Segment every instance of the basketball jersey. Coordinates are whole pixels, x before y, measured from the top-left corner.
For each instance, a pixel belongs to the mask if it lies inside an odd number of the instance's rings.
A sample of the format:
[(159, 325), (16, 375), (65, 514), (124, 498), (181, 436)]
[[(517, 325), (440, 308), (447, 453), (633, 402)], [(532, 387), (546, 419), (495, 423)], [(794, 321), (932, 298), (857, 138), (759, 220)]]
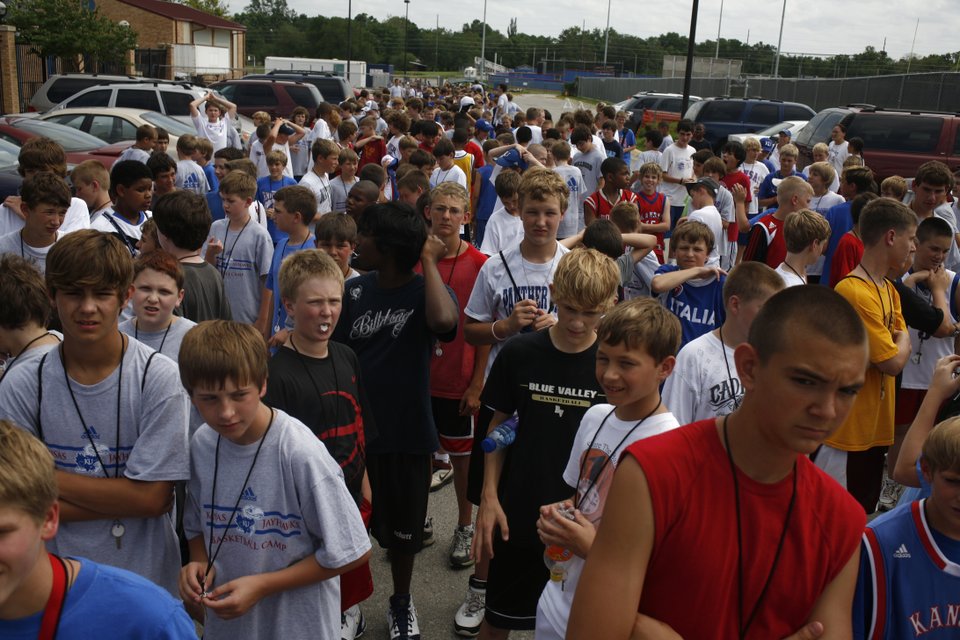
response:
[[(862, 537), (860, 574), (854, 605), (854, 637), (872, 640), (896, 640), (923, 636), (932, 640), (957, 637), (960, 626), (960, 608), (956, 596), (960, 587), (960, 565), (949, 558), (937, 537), (943, 538), (942, 534), (934, 534), (924, 511), (925, 500), (920, 500), (897, 512), (897, 516), (874, 522), (867, 527)], [(960, 548), (960, 542), (945, 540), (955, 551)]]
[[(663, 212), (666, 198), (665, 194), (658, 192), (654, 193), (652, 199), (642, 192), (636, 194), (637, 198), (636, 202), (639, 208), (640, 220), (641, 224), (660, 224), (663, 220)], [(657, 240), (657, 244), (654, 251), (659, 262), (663, 265), (664, 239), (664, 232), (655, 234)]]
[[(938, 338), (908, 326), (912, 348), (911, 355), (903, 370), (902, 377), (902, 389), (928, 389), (937, 361), (941, 358), (954, 353), (954, 339), (952, 335)], [(955, 304), (955, 296), (960, 276), (952, 271), (946, 270), (951, 282), (947, 292), (948, 305), (951, 313), (951, 320), (956, 322), (958, 318), (958, 311)], [(914, 286), (914, 291), (928, 303), (932, 304), (932, 293), (924, 284), (919, 283)]]
[(635, 193), (629, 189), (621, 189), (619, 193), (616, 201), (611, 202), (600, 190), (596, 191), (587, 198), (585, 203), (590, 203), (596, 213), (596, 219), (609, 218), (610, 212), (615, 205), (624, 202), (637, 204), (639, 199)]

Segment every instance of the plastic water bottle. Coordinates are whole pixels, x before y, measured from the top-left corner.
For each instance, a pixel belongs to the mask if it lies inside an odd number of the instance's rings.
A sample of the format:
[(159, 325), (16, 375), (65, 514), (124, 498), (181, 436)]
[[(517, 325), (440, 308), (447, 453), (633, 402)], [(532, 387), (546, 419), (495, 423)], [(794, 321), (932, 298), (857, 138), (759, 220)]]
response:
[[(546, 547), (544, 554), (544, 562), (550, 573), (550, 580), (556, 582), (564, 582), (566, 579), (568, 565), (573, 556), (572, 551), (559, 545), (550, 545)], [(557, 507), (558, 514), (570, 520), (574, 520), (573, 509), (560, 504)]]
[(516, 429), (518, 425), (518, 418), (515, 414), (493, 429), (482, 442), (481, 447), (485, 453), (490, 453), (499, 448), (504, 448), (512, 444), (516, 436)]

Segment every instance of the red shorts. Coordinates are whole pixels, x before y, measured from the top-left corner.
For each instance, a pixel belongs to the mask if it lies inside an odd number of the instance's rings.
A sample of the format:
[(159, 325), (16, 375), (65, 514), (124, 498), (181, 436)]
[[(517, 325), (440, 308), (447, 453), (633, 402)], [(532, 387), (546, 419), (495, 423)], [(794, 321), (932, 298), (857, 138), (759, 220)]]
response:
[(907, 389), (901, 388), (897, 394), (895, 408), (895, 425), (908, 425), (912, 423), (916, 415), (927, 392), (925, 389)]
[[(368, 562), (345, 573), (340, 576), (341, 602), (341, 611), (345, 611), (354, 605), (365, 601), (373, 592), (373, 585), (372, 576)], [(364, 499), (359, 508), (365, 527), (369, 528), (372, 511), (372, 506), (368, 500)]]

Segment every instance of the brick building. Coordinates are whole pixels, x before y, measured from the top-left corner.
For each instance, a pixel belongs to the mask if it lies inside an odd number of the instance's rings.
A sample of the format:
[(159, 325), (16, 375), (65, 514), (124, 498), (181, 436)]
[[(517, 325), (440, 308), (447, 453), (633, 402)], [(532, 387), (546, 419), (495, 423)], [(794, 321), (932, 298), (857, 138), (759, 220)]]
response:
[(96, 5), (103, 16), (118, 22), (125, 20), (138, 34), (138, 45), (135, 62), (140, 72), (147, 76), (166, 78), (202, 76), (222, 78), (243, 76), (246, 52), (245, 42), (246, 26), (175, 2), (159, 0), (97, 0)]

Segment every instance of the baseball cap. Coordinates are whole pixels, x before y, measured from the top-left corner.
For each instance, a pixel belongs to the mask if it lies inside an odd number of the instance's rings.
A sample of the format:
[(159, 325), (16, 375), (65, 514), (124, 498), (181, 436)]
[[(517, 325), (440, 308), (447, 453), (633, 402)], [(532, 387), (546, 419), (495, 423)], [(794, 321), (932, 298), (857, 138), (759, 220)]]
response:
[(295, 129), (287, 124), (283, 124), (278, 128), (278, 133), (289, 136), (295, 134)]
[(469, 105), (475, 105), (475, 102), (473, 98), (469, 96), (465, 96), (461, 98), (460, 102), (460, 106), (463, 107)]
[(480, 118), (475, 123), (475, 129), (487, 132), (488, 133), (494, 133), (495, 129), (486, 119)]
[(789, 129), (785, 129), (778, 132), (778, 136), (781, 135), (787, 136), (788, 138), (792, 137), (792, 133)]
[(762, 138), (760, 142), (761, 146), (761, 150), (766, 153), (771, 153), (776, 146), (776, 142), (770, 138)]
[(688, 192), (697, 187), (703, 186), (709, 189), (714, 197), (719, 189), (719, 185), (716, 181), (709, 177), (702, 177), (694, 182), (685, 184)]
[(519, 167), (521, 171), (525, 171), (527, 168), (527, 163), (522, 157), (521, 153), (515, 148), (513, 148), (497, 158), (496, 157), (495, 163), (504, 168)]

